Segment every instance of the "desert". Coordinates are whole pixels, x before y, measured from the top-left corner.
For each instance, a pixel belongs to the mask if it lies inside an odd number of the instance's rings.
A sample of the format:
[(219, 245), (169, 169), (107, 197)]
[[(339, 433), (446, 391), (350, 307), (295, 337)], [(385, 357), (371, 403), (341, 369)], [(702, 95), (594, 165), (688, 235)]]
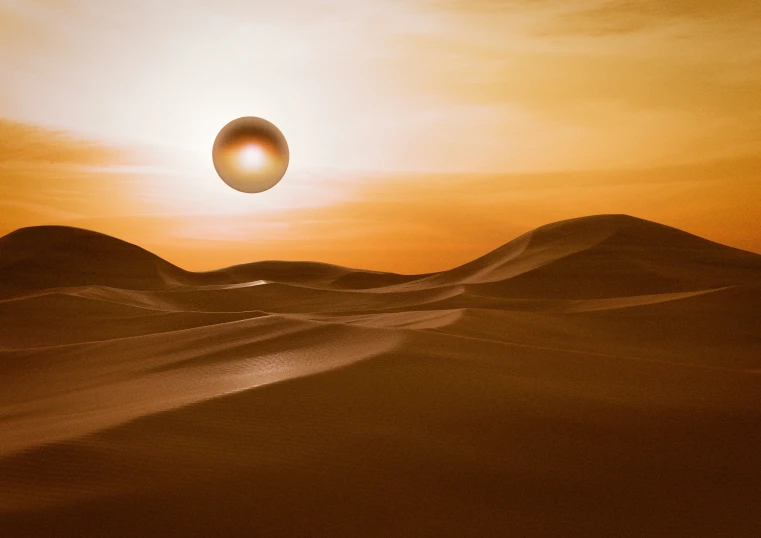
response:
[(27, 227), (0, 238), (0, 532), (9, 536), (758, 536), (761, 498), (761, 255), (724, 246), (670, 227), (627, 215), (596, 215), (553, 223), (536, 229), (467, 264), (435, 274), (401, 275), (311, 262), (261, 261), (203, 273), (188, 272), (137, 246), (96, 232), (60, 226)]

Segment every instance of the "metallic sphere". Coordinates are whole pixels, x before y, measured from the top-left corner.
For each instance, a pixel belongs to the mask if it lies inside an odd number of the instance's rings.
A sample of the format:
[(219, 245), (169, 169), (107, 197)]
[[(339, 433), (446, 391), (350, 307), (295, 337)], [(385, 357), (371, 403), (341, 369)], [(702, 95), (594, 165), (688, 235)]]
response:
[(213, 146), (212, 155), (214, 166), (221, 179), (231, 187), (244, 193), (256, 193), (266, 191), (278, 183), (286, 172), (289, 162), (289, 149), (286, 139), (278, 128), (268, 121), (257, 117), (243, 117), (232, 121), (223, 127), (217, 136)]

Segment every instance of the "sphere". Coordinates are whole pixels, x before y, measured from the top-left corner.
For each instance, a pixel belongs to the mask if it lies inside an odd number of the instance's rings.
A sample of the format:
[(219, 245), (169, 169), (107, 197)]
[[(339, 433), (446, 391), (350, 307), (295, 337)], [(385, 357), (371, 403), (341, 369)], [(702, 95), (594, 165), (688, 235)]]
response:
[(287, 142), (281, 131), (269, 121), (256, 117), (241, 117), (225, 125), (218, 134), (213, 145), (212, 154), (214, 166), (221, 179), (231, 187), (244, 193), (256, 193), (265, 191), (276, 185), (283, 178), (289, 163), (289, 150)]

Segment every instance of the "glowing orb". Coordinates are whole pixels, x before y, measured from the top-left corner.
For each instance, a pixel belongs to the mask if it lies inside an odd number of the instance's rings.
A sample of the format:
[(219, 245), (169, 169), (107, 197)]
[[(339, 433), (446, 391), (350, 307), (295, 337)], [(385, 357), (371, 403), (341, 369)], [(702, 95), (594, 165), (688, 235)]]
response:
[(289, 161), (289, 150), (286, 139), (277, 127), (264, 119), (255, 117), (243, 117), (232, 121), (223, 127), (217, 136), (213, 146), (212, 155), (214, 166), (221, 179), (231, 187), (241, 192), (252, 193), (262, 192), (271, 188), (281, 180), (287, 169)]

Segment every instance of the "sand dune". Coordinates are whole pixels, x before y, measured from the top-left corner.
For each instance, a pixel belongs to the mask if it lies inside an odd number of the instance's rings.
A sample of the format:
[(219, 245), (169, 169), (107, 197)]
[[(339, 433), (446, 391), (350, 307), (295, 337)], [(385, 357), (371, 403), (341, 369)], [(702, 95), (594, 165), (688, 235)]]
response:
[(622, 215), (603, 215), (547, 224), (464, 266), (429, 275), (396, 275), (309, 262), (258, 262), (205, 273), (187, 272), (134, 245), (93, 232), (63, 227), (22, 228), (0, 240), (0, 536), (757, 536), (761, 492), (761, 256), (720, 245), (662, 225)]

